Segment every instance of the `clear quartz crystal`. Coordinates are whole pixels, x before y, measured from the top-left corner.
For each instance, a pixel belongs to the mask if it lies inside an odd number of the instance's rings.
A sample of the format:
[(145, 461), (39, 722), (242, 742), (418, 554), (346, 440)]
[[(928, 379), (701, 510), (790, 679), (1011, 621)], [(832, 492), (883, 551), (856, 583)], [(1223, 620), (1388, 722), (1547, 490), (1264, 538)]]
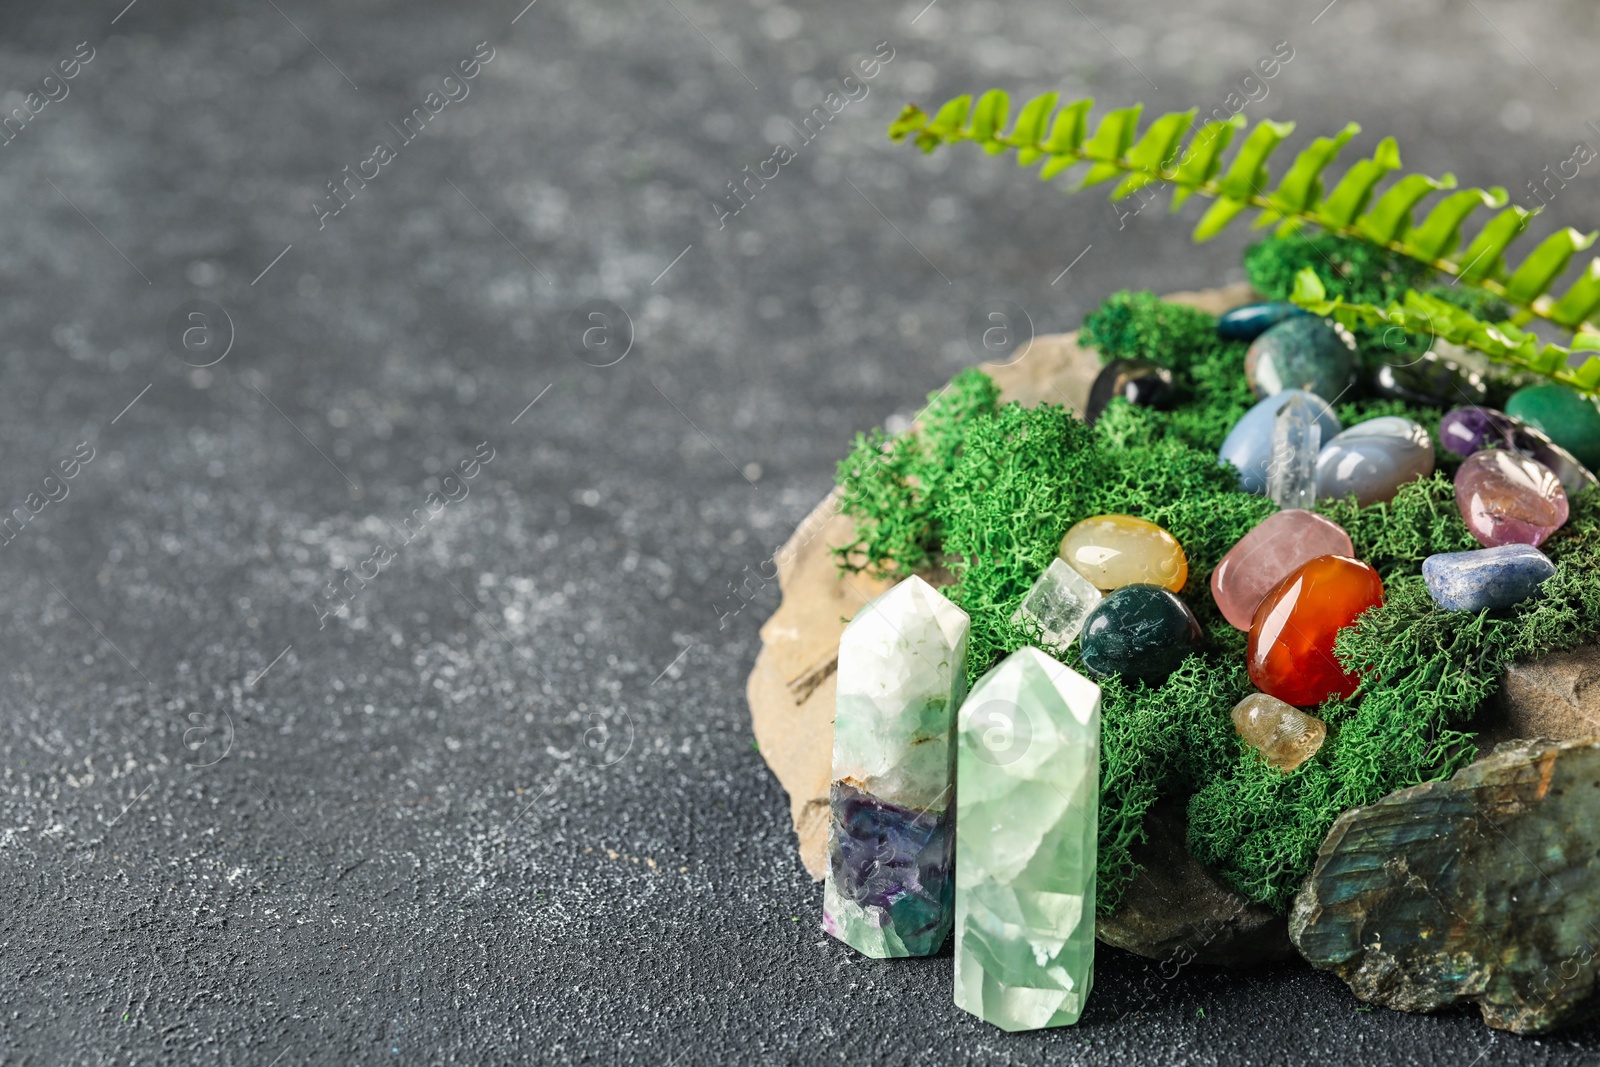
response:
[(1055, 558), (1036, 581), (1011, 620), (1013, 625), (1022, 626), (1030, 622), (1041, 627), (1043, 643), (1058, 651), (1063, 651), (1076, 639), (1087, 617), (1102, 599), (1102, 593), (1094, 584), (1061, 558)]
[(1281, 508), (1310, 510), (1316, 500), (1317, 463), (1321, 446), (1321, 428), (1316, 417), (1317, 413), (1302, 395), (1294, 395), (1275, 416), (1272, 440), (1272, 453), (1267, 476), (1267, 496)]
[(1007, 657), (976, 685), (958, 715), (954, 1000), (957, 1006), (1005, 1030), (1028, 1030), (1077, 1023), (1093, 984), (1101, 694), (1097, 685), (1036, 648), (1025, 647)]

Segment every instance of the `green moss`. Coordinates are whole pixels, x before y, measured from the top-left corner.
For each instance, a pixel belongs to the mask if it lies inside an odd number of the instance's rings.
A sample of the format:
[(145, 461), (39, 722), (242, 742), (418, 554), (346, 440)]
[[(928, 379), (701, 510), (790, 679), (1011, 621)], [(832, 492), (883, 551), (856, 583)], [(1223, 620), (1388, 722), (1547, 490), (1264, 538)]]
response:
[(1322, 281), (1330, 296), (1349, 301), (1384, 305), (1401, 297), (1407, 288), (1418, 287), (1432, 272), (1417, 261), (1392, 253), (1361, 240), (1321, 233), (1263, 240), (1247, 249), (1243, 263), (1250, 284), (1259, 292), (1274, 300), (1287, 300), (1294, 286), (1294, 277), (1302, 268), (1310, 267)]
[[(1457, 511), (1445, 473), (1407, 484), (1390, 503), (1360, 508), (1352, 500), (1319, 502), (1319, 509), (1350, 532), (1357, 556), (1370, 561), (1385, 579), (1388, 600), (1339, 635), (1338, 655), (1365, 678), (1357, 697), (1322, 706), (1330, 736), (1319, 753), (1291, 775), (1270, 768), (1233, 732), (1227, 711), (1252, 690), (1244, 666), (1245, 635), (1221, 619), (1208, 592), (1209, 574), (1235, 542), (1275, 509), (1267, 500), (1238, 491), (1235, 473), (1215, 460), (1221, 438), (1253, 401), (1243, 379), (1243, 345), (1217, 341), (1210, 315), (1124, 292), (1090, 316), (1083, 333), (1105, 357), (1152, 357), (1174, 369), (1185, 400), (1168, 413), (1113, 402), (1092, 429), (1058, 407), (997, 406), (994, 385), (972, 371), (934, 398), (915, 436), (865, 435), (839, 470), (846, 508), (861, 536), (844, 558), (847, 565), (895, 575), (942, 561), (954, 579), (945, 592), (972, 617), (968, 674), (974, 682), (1000, 658), (1039, 636), (1010, 624), (1010, 617), (1073, 523), (1098, 513), (1127, 513), (1157, 522), (1182, 542), (1191, 565), (1184, 596), (1208, 634), (1208, 645), (1161, 686), (1104, 681), (1098, 904), (1111, 909), (1136, 870), (1132, 857), (1149, 806), (1162, 796), (1189, 802), (1190, 850), (1251, 899), (1282, 909), (1296, 890), (1334, 819), (1348, 807), (1373, 802), (1394, 789), (1447, 775), (1472, 758), (1472, 718), (1510, 660), (1570, 646), (1600, 630), (1600, 492), (1574, 498), (1570, 522), (1545, 546), (1558, 568), (1541, 599), (1499, 616), (1440, 612), (1430, 602), (1418, 572), (1426, 555), (1476, 547)], [(1344, 425), (1385, 414), (1405, 415), (1436, 431), (1440, 411), (1360, 397), (1338, 406)], [(1379, 277), (1353, 279), (1367, 287), (1389, 284)], [(1082, 669), (1071, 649), (1064, 659)]]

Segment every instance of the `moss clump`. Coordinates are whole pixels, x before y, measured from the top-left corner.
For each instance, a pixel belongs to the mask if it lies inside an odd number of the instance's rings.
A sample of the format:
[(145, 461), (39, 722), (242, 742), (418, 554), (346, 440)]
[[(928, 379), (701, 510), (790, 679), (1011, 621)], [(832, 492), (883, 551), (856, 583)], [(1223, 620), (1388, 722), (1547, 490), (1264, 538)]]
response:
[[(1351, 806), (1370, 803), (1396, 788), (1446, 776), (1473, 758), (1471, 720), (1510, 660), (1576, 644), (1600, 629), (1600, 492), (1573, 499), (1571, 520), (1545, 546), (1558, 568), (1540, 599), (1499, 615), (1440, 612), (1429, 600), (1419, 574), (1425, 556), (1477, 547), (1457, 512), (1451, 482), (1443, 473), (1405, 485), (1391, 502), (1359, 508), (1353, 500), (1320, 502), (1318, 509), (1349, 531), (1357, 555), (1376, 566), (1385, 581), (1388, 600), (1341, 633), (1336, 650), (1347, 667), (1363, 672), (1363, 688), (1353, 699), (1327, 702), (1317, 713), (1329, 724), (1329, 738), (1315, 757), (1288, 776), (1268, 766), (1236, 737), (1227, 713), (1251, 688), (1244, 665), (1245, 636), (1222, 621), (1207, 590), (1211, 571), (1235, 542), (1275, 509), (1270, 501), (1238, 491), (1235, 471), (1218, 464), (1215, 451), (1228, 430), (1253, 402), (1243, 375), (1244, 345), (1217, 340), (1212, 316), (1142, 294), (1121, 292), (1088, 318), (1082, 335), (1107, 357), (1150, 357), (1173, 369), (1184, 399), (1174, 411), (1157, 411), (1114, 401), (1092, 429), (1059, 407), (997, 406), (994, 385), (978, 372), (966, 372), (932, 400), (913, 436), (864, 435), (839, 470), (845, 511), (856, 520), (859, 539), (840, 558), (845, 566), (894, 576), (942, 562), (954, 579), (944, 591), (972, 617), (968, 678), (974, 682), (1000, 658), (1039, 637), (1010, 623), (1011, 616), (1071, 525), (1094, 514), (1140, 515), (1174, 533), (1186, 551), (1191, 571), (1183, 595), (1207, 631), (1210, 643), (1159, 687), (1104, 680), (1098, 901), (1109, 910), (1136, 871), (1130, 849), (1142, 838), (1145, 813), (1159, 797), (1188, 800), (1191, 850), (1251, 899), (1282, 909), (1297, 889), (1335, 817)], [(1345, 426), (1380, 415), (1404, 415), (1436, 431), (1440, 411), (1359, 397), (1338, 407)], [(1394, 285), (1378, 261), (1350, 259), (1353, 287)], [(1075, 649), (1063, 658), (1081, 670)]]
[(1310, 267), (1323, 282), (1329, 296), (1352, 302), (1385, 305), (1400, 298), (1408, 288), (1418, 288), (1432, 272), (1424, 265), (1361, 240), (1323, 233), (1266, 239), (1248, 248), (1243, 262), (1249, 282), (1258, 291), (1272, 299), (1287, 300), (1294, 287), (1294, 278), (1301, 269)]

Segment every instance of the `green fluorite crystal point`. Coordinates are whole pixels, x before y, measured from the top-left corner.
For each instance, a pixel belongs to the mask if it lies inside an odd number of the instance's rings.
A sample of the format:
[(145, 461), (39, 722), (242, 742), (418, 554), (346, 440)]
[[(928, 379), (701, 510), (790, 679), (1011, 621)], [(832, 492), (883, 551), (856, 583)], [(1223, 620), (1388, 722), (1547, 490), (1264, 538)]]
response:
[(1028, 646), (1008, 656), (979, 682), (960, 710), (958, 720), (955, 945), (955, 1004), (1004, 1030), (1024, 1030), (1072, 1024), (1078, 1020), (1092, 987), (1099, 781), (1100, 689), (1096, 684), (1037, 649)]
[(953, 910), (954, 722), (965, 691), (965, 664), (970, 620), (966, 614), (921, 578), (913, 575), (861, 609), (841, 636), (837, 673), (828, 872), (824, 896), (823, 930), (872, 957), (922, 956), (939, 951), (949, 933)]

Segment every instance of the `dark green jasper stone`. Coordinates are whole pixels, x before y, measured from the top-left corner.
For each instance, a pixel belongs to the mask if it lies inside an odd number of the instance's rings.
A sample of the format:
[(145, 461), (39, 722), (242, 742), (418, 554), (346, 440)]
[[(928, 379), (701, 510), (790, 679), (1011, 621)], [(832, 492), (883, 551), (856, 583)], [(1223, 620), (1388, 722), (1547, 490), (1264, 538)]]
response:
[(1355, 379), (1356, 353), (1353, 337), (1323, 320), (1310, 316), (1297, 316), (1279, 323), (1260, 335), (1250, 346), (1246, 355), (1246, 374), (1255, 395), (1263, 399), (1290, 389), (1301, 389), (1314, 393), (1331, 403), (1343, 394)]
[(1181, 664), (1186, 656), (1200, 648), (1203, 634), (1197, 621), (1183, 600), (1162, 586), (1135, 583), (1110, 592), (1089, 615), (1080, 634), (1080, 652), (1085, 668), (1098, 677), (1120, 676), (1159, 685)]
[(1307, 311), (1291, 303), (1283, 302), (1266, 302), (1241, 306), (1224, 313), (1218, 318), (1217, 331), (1219, 337), (1228, 340), (1252, 341), (1269, 328), (1292, 317), (1308, 315)]
[(1107, 364), (1096, 378), (1091, 388), (1084, 413), (1085, 421), (1092, 426), (1111, 401), (1119, 397), (1136, 406), (1162, 408), (1169, 407), (1174, 397), (1173, 375), (1170, 370), (1152, 361), (1143, 359), (1117, 359)]
[(1484, 377), (1477, 369), (1437, 351), (1430, 351), (1417, 358), (1403, 357), (1396, 362), (1380, 364), (1373, 376), (1373, 387), (1383, 396), (1422, 405), (1446, 407), (1483, 404), (1489, 395)]
[(1590, 470), (1600, 470), (1600, 406), (1595, 399), (1560, 383), (1549, 383), (1526, 387), (1513, 394), (1506, 403), (1506, 413), (1540, 430)]

